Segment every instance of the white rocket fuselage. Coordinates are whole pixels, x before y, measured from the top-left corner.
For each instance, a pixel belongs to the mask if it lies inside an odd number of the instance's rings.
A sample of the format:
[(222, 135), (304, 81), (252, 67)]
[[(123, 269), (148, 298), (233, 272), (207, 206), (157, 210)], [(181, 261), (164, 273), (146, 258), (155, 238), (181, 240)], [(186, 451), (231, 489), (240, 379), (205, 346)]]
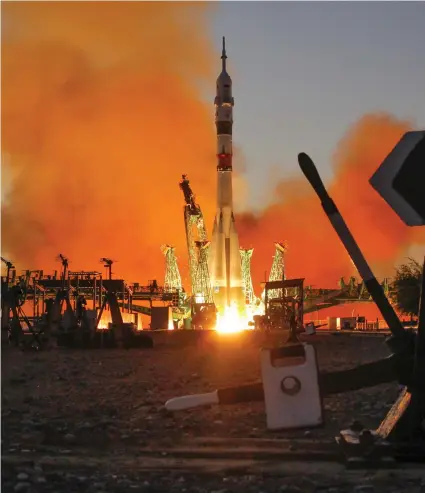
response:
[(217, 80), (215, 103), (215, 121), (217, 132), (217, 208), (214, 223), (209, 255), (209, 268), (211, 283), (213, 290), (214, 301), (219, 311), (223, 311), (224, 307), (234, 304), (242, 311), (245, 305), (245, 297), (243, 289), (241, 262), (238, 234), (236, 230), (233, 209), (232, 184), (232, 133), (234, 100), (232, 96), (232, 81), (226, 70), (226, 61), (225, 42), (223, 37), (222, 66), (222, 71)]

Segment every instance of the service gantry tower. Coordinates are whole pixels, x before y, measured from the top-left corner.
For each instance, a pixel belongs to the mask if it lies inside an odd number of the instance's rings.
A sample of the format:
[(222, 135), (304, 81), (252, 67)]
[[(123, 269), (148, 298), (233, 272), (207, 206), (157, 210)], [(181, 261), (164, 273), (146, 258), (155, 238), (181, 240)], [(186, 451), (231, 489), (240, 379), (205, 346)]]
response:
[(164, 290), (167, 292), (182, 292), (182, 283), (180, 274), (175, 253), (175, 247), (167, 244), (161, 246), (161, 250), (165, 257), (166, 264), (165, 275)]
[[(200, 249), (196, 247), (196, 242), (206, 242), (205, 246), (202, 250), (204, 256), (208, 259), (208, 251), (210, 243), (207, 240), (207, 234), (203, 215), (200, 207), (195, 201), (195, 197), (191, 189), (187, 175), (182, 175), (182, 180), (179, 184), (180, 188), (183, 192), (185, 201), (184, 212), (184, 218), (189, 262), (189, 269), (191, 281), (191, 287), (192, 295), (202, 296), (206, 297), (207, 293), (203, 293), (203, 286), (208, 286), (208, 292), (211, 293), (209, 274), (208, 270), (200, 277), (198, 274), (198, 265), (200, 261)], [(199, 283), (201, 277), (203, 281), (202, 287)], [(204, 275), (208, 275), (208, 279), (204, 279)]]
[(245, 296), (245, 302), (249, 305), (253, 305), (254, 301), (254, 293), (251, 274), (251, 261), (253, 253), (254, 248), (246, 249), (240, 248), (241, 263), (242, 271), (243, 285)]
[(198, 259), (195, 277), (195, 285), (197, 290), (193, 294), (195, 303), (202, 303), (209, 304), (213, 303), (208, 264), (208, 248), (211, 242), (207, 241), (195, 241), (195, 246), (198, 252)]
[[(275, 253), (269, 277), (269, 281), (281, 281), (286, 279), (285, 264), (285, 254), (287, 250), (287, 242), (275, 242)], [(268, 294), (268, 299), (277, 298), (281, 298), (284, 293), (280, 290), (270, 290)]]

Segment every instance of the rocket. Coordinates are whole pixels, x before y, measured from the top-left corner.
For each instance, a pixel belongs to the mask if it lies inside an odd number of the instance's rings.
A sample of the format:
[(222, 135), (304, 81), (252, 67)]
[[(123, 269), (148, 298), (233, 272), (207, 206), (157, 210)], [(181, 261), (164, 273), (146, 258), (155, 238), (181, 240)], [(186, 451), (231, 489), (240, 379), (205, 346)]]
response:
[(222, 70), (217, 79), (216, 87), (215, 108), (215, 121), (217, 133), (217, 206), (209, 254), (209, 270), (214, 301), (219, 312), (223, 311), (226, 306), (236, 305), (240, 311), (245, 310), (245, 295), (244, 295), (238, 234), (236, 230), (233, 208), (232, 185), (232, 136), (234, 99), (232, 95), (232, 81), (226, 69), (226, 58), (225, 39), (223, 36), (222, 59)]

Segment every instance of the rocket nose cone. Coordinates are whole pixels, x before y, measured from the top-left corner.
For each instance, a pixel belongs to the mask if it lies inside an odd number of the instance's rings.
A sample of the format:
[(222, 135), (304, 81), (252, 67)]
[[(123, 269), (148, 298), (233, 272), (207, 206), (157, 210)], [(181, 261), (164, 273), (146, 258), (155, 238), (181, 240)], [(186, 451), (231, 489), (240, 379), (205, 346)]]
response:
[(229, 74), (224, 70), (219, 74), (219, 75), (217, 79), (217, 85), (232, 84), (232, 80)]

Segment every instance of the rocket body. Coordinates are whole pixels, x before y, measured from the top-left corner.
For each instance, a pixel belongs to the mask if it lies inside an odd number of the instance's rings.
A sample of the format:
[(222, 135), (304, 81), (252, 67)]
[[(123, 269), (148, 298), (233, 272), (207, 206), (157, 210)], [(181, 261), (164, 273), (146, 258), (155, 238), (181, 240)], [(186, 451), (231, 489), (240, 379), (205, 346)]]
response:
[(220, 313), (227, 307), (235, 304), (240, 311), (245, 309), (245, 297), (243, 287), (241, 261), (238, 235), (236, 229), (233, 211), (232, 180), (232, 136), (234, 100), (232, 96), (232, 81), (226, 70), (226, 57), (225, 46), (223, 37), (222, 70), (217, 80), (215, 103), (215, 121), (217, 132), (217, 209), (213, 229), (209, 255), (209, 269), (214, 301)]

